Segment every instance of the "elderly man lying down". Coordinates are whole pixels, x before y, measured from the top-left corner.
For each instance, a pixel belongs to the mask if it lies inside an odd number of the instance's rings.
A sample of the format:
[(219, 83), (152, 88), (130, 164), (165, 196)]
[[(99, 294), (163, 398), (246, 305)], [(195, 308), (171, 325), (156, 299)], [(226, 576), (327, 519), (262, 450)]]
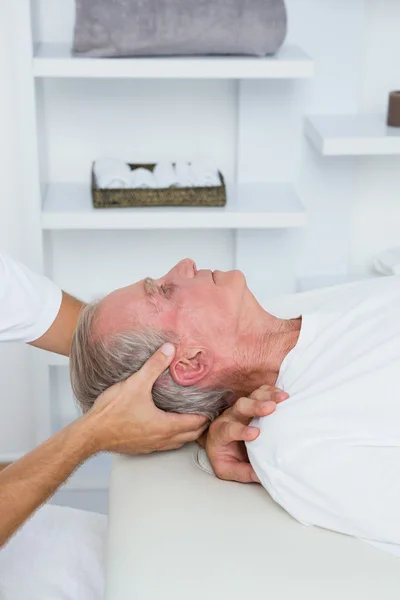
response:
[(275, 385), (288, 393), (290, 398), (278, 406), (274, 414), (255, 423), (261, 430), (260, 437), (247, 445), (249, 458), (262, 484), (275, 500), (300, 522), (320, 526), (371, 541), (400, 545), (400, 277), (385, 278), (368, 287), (368, 296), (364, 283), (338, 290), (333, 300), (314, 311), (288, 320), (278, 319), (264, 310), (249, 290), (243, 273), (197, 270), (194, 262), (188, 259), (177, 264), (164, 278), (144, 280), (114, 292), (99, 302), (84, 308), (74, 339), (71, 360), (72, 389), (85, 412), (105, 388), (129, 376), (165, 341), (172, 341), (178, 348), (170, 370), (161, 376), (154, 389), (154, 400), (160, 408), (170, 411), (206, 414), (213, 419), (240, 396), (248, 395), (262, 384)]

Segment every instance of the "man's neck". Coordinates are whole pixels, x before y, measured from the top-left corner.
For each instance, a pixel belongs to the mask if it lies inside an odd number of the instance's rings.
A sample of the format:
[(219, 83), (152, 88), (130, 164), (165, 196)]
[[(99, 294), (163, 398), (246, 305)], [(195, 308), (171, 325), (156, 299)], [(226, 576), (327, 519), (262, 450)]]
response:
[(238, 346), (237, 356), (235, 358), (235, 369), (230, 374), (230, 387), (237, 397), (249, 394), (262, 385), (275, 385), (283, 362), (288, 353), (294, 348), (298, 341), (302, 322), (301, 318), (290, 320), (282, 320), (265, 313), (253, 331), (244, 333), (243, 338)]

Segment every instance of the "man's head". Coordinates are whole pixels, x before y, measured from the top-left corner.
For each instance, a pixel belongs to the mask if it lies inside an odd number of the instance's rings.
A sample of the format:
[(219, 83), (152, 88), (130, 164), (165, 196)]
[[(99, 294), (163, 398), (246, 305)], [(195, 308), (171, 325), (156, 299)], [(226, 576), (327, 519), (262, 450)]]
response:
[(198, 270), (192, 260), (186, 259), (180, 262), (163, 277), (157, 280), (147, 279), (113, 292), (98, 303), (87, 306), (82, 313), (73, 341), (71, 353), (71, 379), (74, 392), (83, 410), (88, 410), (98, 396), (111, 385), (127, 378), (139, 369), (155, 350), (167, 341), (176, 344), (176, 355), (169, 369), (160, 377), (153, 389), (153, 398), (158, 407), (173, 412), (202, 413), (214, 419), (229, 403), (232, 395), (229, 391), (230, 377), (237, 361), (237, 353), (256, 302), (247, 287), (245, 277), (238, 271), (227, 272)]

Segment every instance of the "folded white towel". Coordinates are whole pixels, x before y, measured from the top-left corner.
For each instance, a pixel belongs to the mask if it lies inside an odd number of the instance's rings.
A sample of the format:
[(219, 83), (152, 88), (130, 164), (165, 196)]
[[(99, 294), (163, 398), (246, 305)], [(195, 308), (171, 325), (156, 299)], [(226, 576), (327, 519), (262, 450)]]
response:
[(149, 188), (154, 189), (158, 187), (157, 182), (155, 177), (151, 171), (145, 168), (138, 168), (132, 170), (130, 175), (129, 186), (131, 188), (140, 189), (144, 189)]
[(192, 172), (196, 186), (202, 187), (215, 186), (220, 186), (221, 182), (218, 170), (218, 168), (210, 162), (205, 160), (197, 160), (192, 162), (191, 167)]
[(176, 170), (174, 165), (170, 162), (160, 162), (154, 167), (153, 174), (156, 180), (158, 188), (178, 187), (178, 178)]
[(178, 187), (193, 187), (196, 183), (194, 174), (190, 163), (182, 161), (178, 161), (175, 165), (175, 168), (178, 181)]
[(39, 510), (17, 533), (0, 552), (0, 600), (53, 600), (60, 599), (99, 600), (103, 598), (104, 588), (105, 549), (107, 521), (105, 516), (69, 508), (46, 505)]
[(381, 274), (386, 275), (400, 275), (400, 247), (387, 250), (378, 255), (375, 259), (373, 264), (376, 271)]
[(102, 158), (95, 161), (94, 170), (97, 184), (99, 188), (121, 189), (129, 187), (131, 170), (128, 164), (119, 159), (111, 158)]

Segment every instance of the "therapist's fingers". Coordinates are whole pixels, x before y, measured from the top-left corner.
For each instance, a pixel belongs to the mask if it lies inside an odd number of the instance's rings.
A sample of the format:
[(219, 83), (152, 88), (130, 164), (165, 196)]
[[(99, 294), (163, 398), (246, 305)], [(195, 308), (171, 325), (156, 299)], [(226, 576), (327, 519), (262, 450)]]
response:
[(238, 399), (238, 401), (234, 404), (230, 410), (230, 417), (241, 422), (243, 424), (247, 424), (255, 417), (261, 417), (270, 415), (276, 410), (276, 404), (273, 400), (261, 401), (251, 398), (244, 397)]
[(208, 424), (197, 431), (193, 431), (176, 435), (171, 439), (171, 442), (183, 445), (189, 442), (192, 442), (198, 440), (198, 439), (204, 432), (207, 428)]
[[(168, 413), (166, 416), (166, 420), (173, 435), (187, 434), (200, 437), (199, 436), (205, 431), (209, 424), (209, 419), (202, 415), (182, 414)], [(196, 437), (192, 439), (197, 439)]]
[(207, 422), (199, 428), (195, 429), (192, 428), (182, 433), (182, 427), (179, 433), (172, 434), (170, 429), (167, 429), (163, 437), (162, 441), (158, 443), (155, 449), (159, 451), (164, 451), (176, 449), (181, 447), (185, 445), (186, 443), (195, 441), (199, 438), (208, 426), (208, 418)]
[(130, 381), (134, 381), (133, 385), (137, 386), (138, 379), (150, 389), (152, 388), (155, 382), (170, 365), (175, 355), (175, 349), (174, 344), (166, 343), (154, 353), (137, 373), (136, 379), (129, 378), (127, 381), (128, 385)]
[(163, 451), (170, 451), (179, 449), (183, 447), (184, 445), (184, 443), (174, 443), (176, 444), (171, 444), (166, 446), (161, 450)]

